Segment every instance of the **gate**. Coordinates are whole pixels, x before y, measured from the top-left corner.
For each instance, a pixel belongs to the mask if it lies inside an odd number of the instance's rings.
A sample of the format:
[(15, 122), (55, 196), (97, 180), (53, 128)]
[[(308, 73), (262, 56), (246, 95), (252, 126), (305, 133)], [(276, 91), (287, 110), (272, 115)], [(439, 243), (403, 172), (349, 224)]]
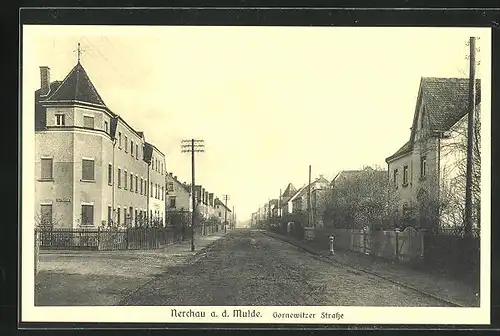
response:
[(423, 234), (412, 227), (407, 227), (404, 231), (398, 234), (398, 259), (403, 262), (411, 262), (420, 261), (423, 256)]

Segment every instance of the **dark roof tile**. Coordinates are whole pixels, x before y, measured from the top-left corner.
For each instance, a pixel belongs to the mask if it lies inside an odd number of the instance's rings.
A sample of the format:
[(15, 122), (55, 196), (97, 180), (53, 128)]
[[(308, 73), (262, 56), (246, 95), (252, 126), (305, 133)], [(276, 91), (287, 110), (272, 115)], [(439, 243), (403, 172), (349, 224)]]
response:
[(78, 62), (72, 70), (68, 74), (59, 87), (49, 95), (46, 101), (74, 100), (89, 103), (106, 107), (104, 102), (89, 78), (83, 66)]

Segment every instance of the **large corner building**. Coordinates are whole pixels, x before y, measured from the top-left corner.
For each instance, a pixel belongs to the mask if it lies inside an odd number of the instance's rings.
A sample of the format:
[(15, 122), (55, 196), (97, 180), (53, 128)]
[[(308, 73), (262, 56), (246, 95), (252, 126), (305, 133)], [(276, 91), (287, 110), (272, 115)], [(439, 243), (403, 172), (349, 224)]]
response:
[(143, 132), (138, 132), (121, 117), (110, 110), (106, 105), (89, 78), (82, 65), (79, 61), (62, 81), (50, 81), (50, 70), (47, 66), (40, 67), (41, 85), (35, 94), (35, 212), (38, 224), (61, 228), (109, 226), (140, 226), (148, 223), (164, 226), (164, 203), (166, 162), (164, 154), (146, 140)]

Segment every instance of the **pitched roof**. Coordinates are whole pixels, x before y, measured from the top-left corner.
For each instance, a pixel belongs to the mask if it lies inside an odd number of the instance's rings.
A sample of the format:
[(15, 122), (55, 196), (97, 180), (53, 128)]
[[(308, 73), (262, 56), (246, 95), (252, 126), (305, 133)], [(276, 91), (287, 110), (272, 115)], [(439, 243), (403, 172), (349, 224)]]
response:
[(306, 188), (306, 186), (304, 186), (296, 190), (295, 194), (291, 197), (289, 197), (291, 198), (287, 201), (292, 202), (297, 199), (297, 198), (303, 194), (303, 192)]
[(166, 172), (166, 178), (168, 178), (172, 180), (182, 187), (184, 189), (190, 194), (191, 194), (191, 189), (190, 185), (187, 184), (179, 181), (171, 172)]
[(68, 74), (59, 87), (54, 91), (50, 91), (52, 92), (45, 101), (66, 101), (70, 100), (84, 102), (106, 107), (105, 103), (97, 91), (80, 62), (78, 62)]
[(340, 182), (354, 179), (355, 178), (365, 178), (369, 177), (384, 180), (386, 180), (387, 176), (387, 170), (376, 170), (370, 167), (367, 167), (361, 170), (346, 170), (339, 172), (336, 177), (332, 181), (332, 185), (338, 182)]
[[(411, 130), (410, 140), (406, 143), (397, 151), (386, 159), (386, 162), (398, 156), (411, 152), (417, 127), (418, 115), (422, 105), (427, 113), (430, 129), (433, 132), (442, 132), (447, 131), (463, 117), (467, 114), (469, 105), (469, 78), (450, 78), (422, 77), (420, 83), (419, 91), (414, 114), (413, 122)], [(480, 79), (476, 79), (476, 103), (479, 104), (481, 97), (481, 90)]]
[[(421, 91), (422, 99), (427, 111), (431, 129), (437, 131), (447, 131), (468, 112), (469, 98), (469, 78), (443, 78), (425, 77), (421, 79)], [(476, 79), (476, 97), (477, 103), (479, 103), (481, 90), (480, 79)]]

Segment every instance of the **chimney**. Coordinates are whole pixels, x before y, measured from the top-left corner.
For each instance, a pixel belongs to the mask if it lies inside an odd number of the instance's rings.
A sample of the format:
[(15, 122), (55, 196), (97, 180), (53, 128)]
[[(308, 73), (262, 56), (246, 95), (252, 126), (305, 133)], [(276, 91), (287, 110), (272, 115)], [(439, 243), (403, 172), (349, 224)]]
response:
[(177, 179), (177, 176), (174, 176), (174, 179)]
[(41, 95), (43, 96), (48, 94), (50, 90), (50, 68), (47, 66), (40, 66), (40, 71), (41, 85), (40, 87), (41, 91)]

